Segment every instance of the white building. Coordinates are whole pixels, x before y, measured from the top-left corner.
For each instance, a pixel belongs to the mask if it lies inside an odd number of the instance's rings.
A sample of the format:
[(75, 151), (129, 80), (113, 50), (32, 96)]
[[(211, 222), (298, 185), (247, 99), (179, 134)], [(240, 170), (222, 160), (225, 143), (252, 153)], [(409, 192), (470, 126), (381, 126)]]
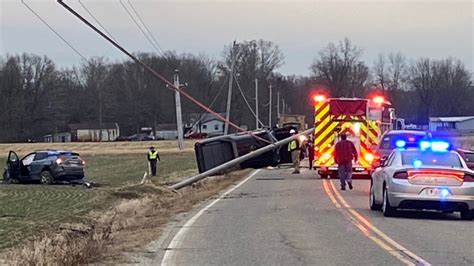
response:
[(120, 134), (119, 127), (117, 123), (102, 123), (102, 135), (101, 130), (99, 125), (95, 123), (81, 123), (77, 124), (69, 124), (70, 131), (72, 135), (72, 141), (83, 142), (88, 142), (109, 141), (114, 141)]
[[(190, 128), (193, 132), (204, 133), (210, 136), (215, 136), (222, 135), (224, 131), (224, 122), (219, 119), (215, 115), (206, 113), (206, 114), (193, 113), (186, 115), (186, 126)], [(225, 114), (221, 114), (219, 115), (225, 116)]]
[(439, 131), (448, 131), (467, 132), (474, 131), (474, 116), (463, 116), (459, 117), (429, 117), (429, 130), (434, 132)]
[(157, 124), (156, 127), (156, 140), (164, 140), (162, 139), (168, 140), (177, 139), (178, 135), (177, 129), (177, 125), (175, 124)]

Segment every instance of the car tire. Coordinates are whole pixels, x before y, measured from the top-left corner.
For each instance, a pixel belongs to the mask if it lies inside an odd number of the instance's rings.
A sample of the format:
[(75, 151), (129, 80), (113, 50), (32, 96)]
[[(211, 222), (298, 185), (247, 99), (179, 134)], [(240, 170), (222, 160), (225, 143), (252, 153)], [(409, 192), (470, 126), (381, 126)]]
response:
[(460, 214), (461, 220), (469, 220), (467, 221), (473, 220), (474, 216), (474, 210), (463, 210), (465, 211), (461, 211)]
[(374, 187), (371, 181), (369, 196), (369, 202), (370, 210), (375, 211), (380, 211), (382, 207), (382, 204), (378, 204), (375, 202)]
[(320, 174), (320, 178), (323, 179), (328, 179), (328, 176), (330, 175), (324, 174)]
[(7, 170), (5, 170), (3, 174), (3, 178), (2, 182), (5, 184), (9, 184), (11, 181), (10, 176), (9, 178), (9, 174)]
[(396, 214), (396, 208), (392, 207), (390, 204), (388, 196), (388, 190), (385, 184), (383, 191), (383, 200), (382, 209), (381, 207), (382, 212), (385, 217), (394, 217)]
[(48, 184), (48, 185), (53, 183), (54, 182), (54, 178), (51, 172), (49, 171), (42, 171), (40, 174), (40, 182), (43, 184)]

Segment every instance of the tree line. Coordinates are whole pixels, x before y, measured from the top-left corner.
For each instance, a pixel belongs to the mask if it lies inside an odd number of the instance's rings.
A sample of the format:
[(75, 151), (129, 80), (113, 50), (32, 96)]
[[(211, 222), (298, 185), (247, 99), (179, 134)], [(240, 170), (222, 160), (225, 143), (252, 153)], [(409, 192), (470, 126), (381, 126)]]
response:
[[(363, 50), (347, 38), (337, 43), (330, 43), (316, 55), (310, 67), (311, 74), (307, 76), (282, 74), (277, 71), (284, 63), (285, 57), (276, 43), (263, 40), (252, 40), (235, 43), (225, 47), (220, 60), (212, 60), (208, 56), (167, 52), (162, 55), (147, 53), (136, 53), (139, 59), (172, 81), (175, 70), (179, 70), (181, 82), (187, 85), (182, 88), (193, 97), (220, 113), (225, 113), (229, 79), (232, 74), (233, 82), (231, 120), (237, 124), (246, 126), (250, 129), (255, 128), (255, 119), (248, 105), (255, 111), (255, 81), (258, 85), (259, 119), (267, 126), (270, 108), (273, 125), (276, 121), (277, 113), (306, 114), (308, 123), (312, 123), (314, 110), (311, 95), (321, 89), (328, 91), (332, 97), (365, 97), (373, 91), (383, 94), (389, 99), (397, 110), (398, 116), (406, 119), (408, 123), (427, 124), (429, 116), (449, 116), (474, 115), (472, 75), (461, 61), (455, 58), (435, 59), (426, 58), (408, 59), (401, 53), (380, 54), (371, 68), (362, 60)], [(42, 135), (64, 131), (70, 123), (92, 122), (98, 124), (105, 122), (117, 122), (123, 135), (137, 133), (141, 127), (155, 127), (159, 124), (175, 123), (174, 92), (132, 60), (110, 61), (102, 57), (95, 57), (70, 68), (58, 68), (49, 57), (25, 53), (0, 57), (0, 142), (20, 142), (30, 139), (42, 140)], [(205, 112), (199, 107), (182, 96), (182, 109), (184, 118), (188, 114)], [(272, 87), (272, 101), (268, 101)]]

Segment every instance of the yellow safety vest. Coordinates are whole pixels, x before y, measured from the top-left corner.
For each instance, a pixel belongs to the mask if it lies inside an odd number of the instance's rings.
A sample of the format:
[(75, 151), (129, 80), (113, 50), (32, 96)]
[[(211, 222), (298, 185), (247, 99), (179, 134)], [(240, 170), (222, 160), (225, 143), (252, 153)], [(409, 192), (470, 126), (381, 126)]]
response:
[(292, 151), (297, 150), (298, 146), (297, 142), (296, 140), (292, 140), (289, 144), (288, 147), (288, 151)]
[(152, 160), (157, 160), (157, 156), (158, 152), (157, 151), (151, 152), (153, 151), (149, 151), (149, 159)]

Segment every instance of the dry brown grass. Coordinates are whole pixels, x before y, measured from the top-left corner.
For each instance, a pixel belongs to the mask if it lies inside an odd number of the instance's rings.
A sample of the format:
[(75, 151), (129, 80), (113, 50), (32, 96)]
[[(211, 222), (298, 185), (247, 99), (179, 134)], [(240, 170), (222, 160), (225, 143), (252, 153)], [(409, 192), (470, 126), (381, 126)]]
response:
[(88, 223), (76, 224), (64, 224), (58, 227), (56, 232), (36, 239), (19, 248), (7, 252), (3, 257), (4, 262), (0, 258), (0, 264), (19, 265), (71, 265), (102, 262), (109, 263), (126, 263), (126, 258), (122, 254), (144, 245), (158, 238), (164, 226), (176, 214), (188, 211), (196, 204), (210, 197), (248, 174), (251, 170), (242, 170), (203, 181), (193, 187), (185, 188), (176, 193), (165, 188), (156, 186), (152, 184), (139, 186), (128, 186), (117, 189), (116, 193), (124, 198), (119, 204), (103, 213), (93, 213)]
[[(90, 155), (99, 154), (145, 153), (150, 146), (154, 146), (161, 153), (175, 153), (180, 151), (177, 146), (177, 141), (139, 141), (135, 142), (104, 142), (100, 143), (96, 142), (85, 142), (63, 143), (36, 143), (0, 144), (0, 155), (6, 155), (9, 150), (14, 150), (20, 155), (24, 155), (34, 150), (51, 149), (68, 150), (72, 150), (81, 154), (86, 154)], [(185, 140), (184, 145), (185, 151), (193, 151), (196, 140)]]

